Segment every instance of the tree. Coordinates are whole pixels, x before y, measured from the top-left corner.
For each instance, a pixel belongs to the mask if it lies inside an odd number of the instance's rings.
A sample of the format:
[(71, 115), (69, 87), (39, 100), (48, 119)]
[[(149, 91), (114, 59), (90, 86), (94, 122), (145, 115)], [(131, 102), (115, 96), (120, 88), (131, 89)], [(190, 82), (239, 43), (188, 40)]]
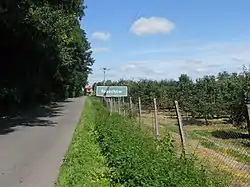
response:
[(36, 1), (16, 0), (14, 1), (4, 1), (0, 2), (0, 19), (1, 49), (0, 56), (4, 59), (3, 66), (0, 71), (0, 99), (1, 105), (4, 109), (9, 108), (25, 106), (34, 103), (44, 103), (52, 100), (63, 99), (68, 97), (77, 96), (81, 93), (81, 88), (87, 84), (88, 73), (91, 73), (91, 67), (94, 62), (91, 52), (89, 43), (86, 37), (85, 31), (80, 28), (79, 20), (84, 14), (85, 7), (82, 1), (78, 0), (66, 1), (51, 0), (47, 1)]
[(194, 81), (186, 74), (182, 74), (177, 81), (173, 80), (167, 80), (167, 79), (158, 81), (145, 79), (142, 79), (138, 81), (128, 80), (120, 80), (112, 83), (112, 85), (121, 85), (128, 86), (129, 90), (129, 96), (133, 97), (135, 102), (139, 96), (141, 99), (143, 108), (152, 109), (152, 104), (153, 98), (157, 98), (159, 109), (174, 108), (174, 101), (178, 100), (182, 110), (191, 113), (193, 117), (200, 117), (205, 119), (206, 124), (210, 124), (210, 119), (221, 117), (229, 117), (235, 126), (242, 128), (246, 127), (247, 112), (246, 111), (246, 104), (250, 103), (250, 71), (243, 67), (243, 71), (239, 74), (235, 73), (221, 72), (216, 76), (204, 76)]

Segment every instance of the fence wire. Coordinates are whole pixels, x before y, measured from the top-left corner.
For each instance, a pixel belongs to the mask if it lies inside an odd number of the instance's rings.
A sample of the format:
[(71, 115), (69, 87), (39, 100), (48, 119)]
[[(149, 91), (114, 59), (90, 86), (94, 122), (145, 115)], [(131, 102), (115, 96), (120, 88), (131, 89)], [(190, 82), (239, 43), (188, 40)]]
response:
[[(214, 172), (222, 173), (230, 179), (233, 187), (250, 187), (250, 138), (246, 129), (240, 129), (235, 127), (229, 123), (227, 118), (211, 119), (209, 125), (203, 118), (193, 118), (188, 112), (184, 112), (180, 108), (185, 138), (185, 142), (188, 155), (196, 158), (197, 165), (204, 165), (209, 168)], [(141, 122), (141, 129), (153, 136), (155, 119), (154, 114), (153, 99), (152, 102), (152, 107), (145, 108), (142, 101), (141, 106), (142, 108), (140, 117), (139, 113), (138, 102), (134, 98), (132, 105), (128, 102), (124, 102), (122, 98), (106, 98), (104, 102), (109, 111), (136, 118)], [(173, 140), (174, 148), (178, 154), (182, 152), (182, 147), (176, 113), (175, 109), (170, 109), (158, 108), (157, 114), (159, 130), (159, 137), (163, 137), (170, 134)]]

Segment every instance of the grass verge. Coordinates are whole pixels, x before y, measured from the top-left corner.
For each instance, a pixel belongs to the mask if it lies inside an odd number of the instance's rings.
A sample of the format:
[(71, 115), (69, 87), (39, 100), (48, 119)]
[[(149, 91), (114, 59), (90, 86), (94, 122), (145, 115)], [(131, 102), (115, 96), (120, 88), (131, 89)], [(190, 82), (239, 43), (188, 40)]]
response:
[(178, 157), (174, 152), (172, 142), (171, 136), (168, 135), (160, 141), (156, 142), (149, 136), (139, 129), (138, 125), (135, 121), (119, 115), (115, 114), (110, 115), (108, 111), (97, 100), (89, 99), (86, 103), (82, 116), (75, 133), (69, 149), (60, 171), (60, 175), (58, 179), (57, 187), (135, 187), (139, 186), (148, 187), (159, 187), (164, 186), (169, 187), (215, 187), (228, 186), (225, 179), (212, 175), (207, 169), (196, 166), (194, 160), (190, 159), (185, 160)]
[(102, 156), (100, 148), (97, 141), (97, 135), (95, 129), (95, 125), (96, 111), (91, 101), (87, 98), (85, 105), (85, 107), (78, 125), (77, 129), (75, 130), (74, 137), (72, 141), (63, 163), (60, 170), (60, 173), (57, 184), (57, 187), (109, 187), (109, 170), (105, 163), (106, 163), (104, 155)]
[(96, 126), (99, 137), (99, 144), (102, 150), (103, 155), (106, 157), (108, 165), (111, 171), (111, 186), (115, 186), (119, 184), (122, 186), (127, 186), (134, 187), (132, 186), (157, 187), (163, 186), (176, 187), (194, 187), (198, 186), (209, 187), (215, 187), (228, 186), (226, 180), (217, 176), (212, 175), (205, 169), (196, 167), (194, 161), (190, 159), (186, 160), (181, 159), (175, 154), (173, 150), (170, 136), (166, 136), (161, 142), (158, 142), (157, 147), (151, 137), (139, 130), (138, 125), (134, 121), (122, 116), (115, 114), (109, 115), (105, 108), (102, 107), (99, 102), (93, 101), (97, 111), (96, 120)]

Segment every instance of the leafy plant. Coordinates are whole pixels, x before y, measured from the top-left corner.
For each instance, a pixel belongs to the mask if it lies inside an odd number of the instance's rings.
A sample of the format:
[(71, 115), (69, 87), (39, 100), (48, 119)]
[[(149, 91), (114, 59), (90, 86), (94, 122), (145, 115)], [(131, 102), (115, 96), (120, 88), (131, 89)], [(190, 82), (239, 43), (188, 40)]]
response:
[(109, 187), (110, 175), (110, 171), (106, 164), (106, 160), (102, 153), (97, 141), (98, 134), (95, 130), (95, 117), (96, 111), (94, 108), (92, 103), (88, 100), (87, 101), (81, 119), (74, 134), (74, 137), (71, 143), (60, 170), (59, 179), (58, 177), (57, 186), (60, 187), (67, 187), (71, 186), (74, 187), (78, 186), (85, 187), (98, 187), (100, 186), (105, 187)]
[(167, 136), (159, 142), (157, 146), (151, 137), (141, 131), (135, 121), (117, 114), (109, 115), (105, 108), (97, 101), (93, 101), (96, 111), (97, 111), (95, 121), (99, 144), (103, 154), (107, 160), (107, 163), (111, 171), (111, 186), (114, 186), (118, 184), (125, 186), (145, 186), (150, 187), (157, 186), (176, 186), (187, 187), (204, 186), (226, 186), (225, 180), (218, 179), (218, 177), (212, 176), (205, 170), (197, 168), (192, 160), (182, 160), (173, 151), (171, 136)]

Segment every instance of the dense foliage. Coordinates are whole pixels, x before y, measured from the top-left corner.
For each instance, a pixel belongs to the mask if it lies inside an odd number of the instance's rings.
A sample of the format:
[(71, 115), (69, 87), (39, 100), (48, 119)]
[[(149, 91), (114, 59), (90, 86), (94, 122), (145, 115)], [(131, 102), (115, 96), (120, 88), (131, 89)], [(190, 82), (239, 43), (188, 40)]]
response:
[(62, 99), (80, 94), (82, 88), (87, 82), (88, 75), (91, 71), (91, 67), (94, 61), (91, 56), (90, 45), (87, 41), (85, 31), (80, 28), (79, 20), (83, 16), (84, 8), (82, 0), (72, 0), (68, 1), (48, 0), (37, 1), (31, 0), (4, 0), (0, 2), (0, 25), (1, 49), (0, 54), (2, 63), (2, 67), (0, 71), (0, 101), (2, 110), (7, 111), (10, 107), (15, 108), (18, 106), (25, 106), (32, 103), (42, 103), (57, 99)]
[(234, 73), (222, 72), (215, 76), (211, 75), (209, 76), (205, 76), (194, 81), (187, 75), (184, 74), (180, 76), (178, 80), (163, 80), (159, 81), (151, 80), (141, 80), (137, 81), (125, 80), (114, 82), (105, 83), (108, 85), (127, 85), (129, 89), (129, 95), (132, 96), (134, 102), (137, 102), (137, 98), (141, 96), (143, 107), (148, 109), (153, 107), (153, 98), (157, 98), (159, 107), (160, 109), (173, 108), (174, 106), (174, 100), (177, 100), (183, 110), (189, 112), (194, 117), (202, 117), (208, 120), (217, 117), (230, 117), (233, 123), (240, 126), (245, 122), (247, 117), (246, 108), (246, 104), (250, 103), (250, 72), (245, 67), (241, 73)]
[(103, 154), (106, 158), (109, 167), (111, 171), (110, 176), (111, 182), (111, 186), (117, 186), (117, 184), (121, 184), (123, 186), (143, 186), (147, 187), (172, 186), (178, 187), (213, 186), (227, 186), (224, 179), (222, 179), (218, 176), (214, 176), (206, 171), (195, 166), (193, 161), (189, 160), (183, 160), (177, 156), (175, 154), (172, 149), (171, 137), (167, 136), (163, 142), (158, 145), (158, 149), (152, 138), (141, 131), (135, 121), (129, 120), (128, 118), (115, 114), (110, 115), (105, 109), (100, 106), (100, 103), (96, 102), (94, 104), (97, 112), (95, 117), (95, 121), (99, 144)]
[(59, 176), (56, 187), (106, 187), (110, 186), (109, 181), (109, 169), (106, 164), (106, 159), (102, 154), (97, 140), (98, 136), (95, 129), (95, 125), (96, 111), (92, 103), (88, 99), (85, 104), (84, 110), (82, 116), (76, 129), (68, 151), (61, 167)]

